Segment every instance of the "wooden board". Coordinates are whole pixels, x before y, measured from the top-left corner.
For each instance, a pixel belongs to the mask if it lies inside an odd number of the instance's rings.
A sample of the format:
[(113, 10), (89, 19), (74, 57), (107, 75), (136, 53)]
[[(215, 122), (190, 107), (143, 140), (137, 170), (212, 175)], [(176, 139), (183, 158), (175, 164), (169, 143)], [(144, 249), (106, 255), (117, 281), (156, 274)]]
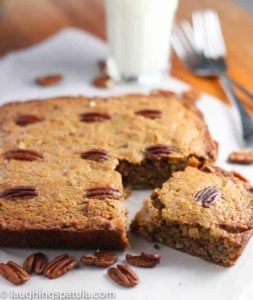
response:
[[(103, 0), (45, 0), (41, 1), (31, 0), (4, 0), (3, 8), (0, 12), (0, 55), (6, 54), (7, 52), (26, 47), (41, 41), (64, 27), (73, 26), (84, 29), (98, 36), (103, 39), (106, 39), (105, 30), (105, 19), (103, 5)], [(228, 60), (230, 69), (229, 71), (232, 76), (253, 92), (253, 43), (252, 36), (253, 20), (252, 16), (229, 0), (181, 0), (180, 7), (178, 13), (178, 19), (189, 18), (193, 10), (199, 9), (212, 8), (218, 11), (221, 18), (228, 49)], [(173, 54), (173, 63), (172, 74), (177, 77), (184, 80), (200, 90), (205, 91), (225, 101), (227, 101), (225, 96), (217, 81), (212, 79), (200, 79), (191, 74), (177, 58)], [(243, 101), (253, 113), (253, 103), (248, 99), (243, 98)]]

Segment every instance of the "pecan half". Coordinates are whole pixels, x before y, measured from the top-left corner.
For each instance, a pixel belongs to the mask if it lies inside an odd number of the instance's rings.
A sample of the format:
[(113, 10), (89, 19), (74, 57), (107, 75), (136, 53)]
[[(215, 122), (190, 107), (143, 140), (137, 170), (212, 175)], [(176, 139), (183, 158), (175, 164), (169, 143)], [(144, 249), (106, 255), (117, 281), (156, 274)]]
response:
[(0, 264), (0, 273), (2, 276), (3, 277), (10, 282), (16, 285), (19, 285), (24, 283), (29, 280), (29, 274), (19, 265), (12, 261), (8, 261), (7, 264), (1, 263)]
[(231, 174), (235, 177), (246, 183), (248, 183), (249, 182), (247, 178), (246, 178), (241, 174), (236, 171), (230, 171)]
[(25, 126), (37, 123), (42, 121), (43, 120), (42, 118), (35, 115), (27, 114), (25, 115), (19, 115), (16, 119), (15, 121), (17, 125), (21, 126)]
[(243, 164), (252, 164), (253, 162), (253, 150), (251, 149), (241, 149), (243, 150), (233, 152), (229, 155), (228, 160), (228, 162), (232, 163)]
[(48, 264), (44, 270), (44, 276), (50, 279), (53, 279), (59, 277), (63, 275), (69, 271), (73, 269), (77, 266), (77, 260), (76, 262), (75, 258), (71, 257), (67, 254), (63, 254), (63, 255), (58, 256), (55, 258), (50, 262)]
[(175, 95), (176, 95), (176, 93), (172, 91), (168, 90), (156, 89), (151, 91), (151, 95), (155, 95), (162, 96), (171, 97)]
[(173, 146), (170, 146), (158, 144), (157, 145), (153, 145), (146, 148), (146, 157), (150, 159), (161, 159), (166, 158), (171, 154), (178, 152), (178, 150), (177, 148)]
[(154, 244), (153, 248), (154, 246), (154, 249), (160, 250), (161, 248), (159, 244)]
[(127, 253), (126, 255), (126, 259), (129, 264), (140, 267), (147, 268), (152, 268), (156, 266), (160, 261), (160, 257), (161, 258), (159, 255), (151, 254), (152, 253), (141, 252), (140, 254), (136, 255), (131, 254)]
[(108, 73), (108, 66), (106, 61), (104, 60), (99, 60), (98, 63), (99, 71), (100, 69), (101, 73), (107, 75)]
[(86, 123), (95, 122), (103, 122), (111, 119), (110, 115), (104, 112), (89, 112), (81, 114), (80, 119), (83, 122), (88, 122)]
[(200, 202), (201, 204), (204, 208), (208, 208), (216, 201), (220, 199), (221, 195), (221, 193), (217, 187), (213, 186), (210, 186), (196, 193), (195, 197), (196, 201)]
[(98, 88), (109, 88), (113, 87), (115, 83), (111, 77), (109, 75), (105, 74), (106, 75), (102, 75), (97, 77), (92, 80), (93, 87), (94, 86)]
[(95, 255), (85, 255), (80, 258), (82, 259), (80, 259), (83, 264), (95, 266), (100, 267), (107, 267), (117, 262), (117, 256), (110, 252), (108, 251), (100, 250), (95, 252)]
[(117, 199), (121, 198), (122, 194), (120, 190), (114, 188), (108, 187), (101, 187), (97, 188), (94, 188), (86, 190), (84, 197), (90, 198), (101, 199), (109, 198), (110, 199)]
[(63, 77), (61, 75), (57, 74), (50, 74), (52, 75), (41, 76), (37, 78), (36, 77), (35, 83), (40, 86), (44, 86), (45, 87), (55, 85), (59, 83), (61, 81)]
[(199, 169), (202, 171), (208, 173), (220, 174), (226, 177), (232, 176), (231, 175), (231, 173), (222, 169), (219, 167), (211, 165), (204, 165)]
[(17, 150), (12, 150), (8, 151), (3, 154), (4, 158), (7, 159), (11, 160), (11, 159), (27, 161), (32, 161), (39, 160), (43, 158), (43, 155), (35, 151), (31, 150), (19, 149), (15, 149)]
[(248, 226), (242, 226), (234, 224), (218, 224), (219, 227), (224, 230), (230, 233), (241, 233), (247, 231), (252, 230), (252, 227)]
[(108, 269), (107, 273), (110, 278), (120, 285), (126, 287), (132, 287), (138, 284), (139, 283), (139, 279), (135, 272), (127, 265), (119, 264), (115, 267), (112, 267)]
[(99, 162), (108, 160), (109, 157), (107, 151), (103, 149), (92, 149), (85, 152), (81, 153), (81, 158), (88, 160), (91, 160)]
[(197, 91), (193, 89), (189, 90), (188, 90), (182, 93), (181, 96), (184, 99), (192, 102), (196, 102), (200, 97), (200, 93)]
[(38, 252), (39, 253), (35, 253), (27, 257), (24, 262), (23, 265), (24, 270), (29, 274), (33, 273), (33, 272), (38, 275), (43, 273), (46, 266), (47, 266), (48, 260), (45, 254)]
[(146, 118), (153, 119), (161, 118), (162, 114), (163, 113), (159, 110), (151, 109), (145, 109), (137, 111), (136, 110), (135, 114), (138, 115), (142, 116)]
[(26, 198), (26, 199), (35, 197), (38, 195), (35, 188), (31, 186), (18, 186), (13, 188), (7, 189), (0, 193), (0, 198), (11, 199)]

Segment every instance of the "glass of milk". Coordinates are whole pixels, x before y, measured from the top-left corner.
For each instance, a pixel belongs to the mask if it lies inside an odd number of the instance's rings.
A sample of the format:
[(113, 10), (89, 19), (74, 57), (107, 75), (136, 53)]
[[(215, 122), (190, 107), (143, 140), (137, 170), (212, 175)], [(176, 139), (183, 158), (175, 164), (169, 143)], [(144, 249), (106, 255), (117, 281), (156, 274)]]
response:
[(107, 32), (110, 54), (108, 61), (109, 74), (116, 80), (146, 83), (154, 83), (159, 81), (169, 72), (170, 40), (173, 22), (178, 3), (178, 0), (105, 0), (106, 6), (107, 28)]

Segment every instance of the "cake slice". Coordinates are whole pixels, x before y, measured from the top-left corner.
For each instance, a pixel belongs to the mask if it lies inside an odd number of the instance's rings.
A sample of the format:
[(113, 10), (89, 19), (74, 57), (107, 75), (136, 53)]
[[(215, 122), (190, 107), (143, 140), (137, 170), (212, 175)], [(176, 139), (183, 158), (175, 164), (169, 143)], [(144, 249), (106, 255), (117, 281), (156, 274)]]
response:
[(183, 171), (176, 172), (168, 181), (163, 184), (162, 188), (155, 190), (150, 198), (146, 200), (131, 225), (132, 231), (141, 234), (147, 238), (203, 258), (218, 264), (226, 266), (233, 265), (242, 252), (252, 234), (253, 195), (248, 185), (241, 176), (235, 173), (229, 173), (219, 168), (211, 166), (207, 166), (199, 170), (195, 168), (188, 167)]

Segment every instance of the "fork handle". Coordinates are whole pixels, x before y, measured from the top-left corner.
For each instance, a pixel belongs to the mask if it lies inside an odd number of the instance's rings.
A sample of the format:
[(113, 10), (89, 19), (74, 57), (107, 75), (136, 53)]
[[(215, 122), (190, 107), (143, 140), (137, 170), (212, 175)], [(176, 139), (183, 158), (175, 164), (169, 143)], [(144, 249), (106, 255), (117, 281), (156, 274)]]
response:
[(224, 75), (220, 75), (219, 77), (221, 85), (222, 85), (227, 95), (232, 102), (235, 106), (240, 116), (244, 140), (246, 141), (252, 136), (253, 130), (253, 121), (251, 117), (244, 107), (243, 105), (233, 90), (232, 85), (229, 79)]
[(248, 97), (252, 100), (253, 100), (253, 93), (252, 93), (249, 91), (243, 86), (238, 82), (228, 75), (226, 74), (227, 79), (242, 92)]

